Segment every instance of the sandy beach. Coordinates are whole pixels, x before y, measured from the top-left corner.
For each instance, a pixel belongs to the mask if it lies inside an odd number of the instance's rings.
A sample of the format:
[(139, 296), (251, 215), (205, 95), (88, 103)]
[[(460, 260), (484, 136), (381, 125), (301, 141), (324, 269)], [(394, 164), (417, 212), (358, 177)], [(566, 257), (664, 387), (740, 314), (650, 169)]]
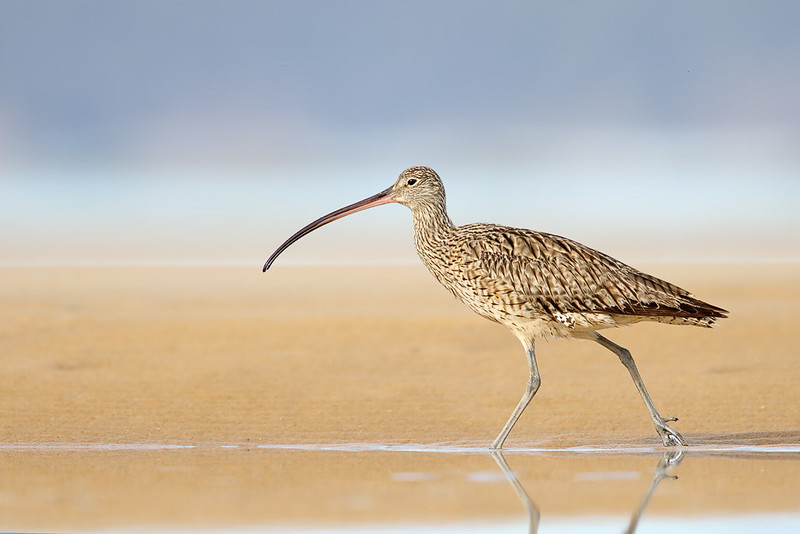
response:
[[(522, 517), (521, 504), (486, 451), (525, 388), (527, 365), (518, 341), (502, 327), (473, 315), (435, 282), (422, 266), (277, 267), (266, 274), (254, 267), (164, 266), (0, 267), (0, 353), (2, 357), (3, 416), (0, 422), (0, 513), (2, 529), (63, 530), (148, 525), (338, 524)], [(677, 480), (664, 479), (648, 508), (656, 513), (747, 512), (800, 512), (800, 461), (797, 453), (761, 454), (758, 447), (800, 447), (800, 356), (794, 334), (800, 321), (800, 266), (795, 263), (718, 264), (637, 265), (692, 291), (700, 298), (732, 311), (714, 330), (647, 324), (607, 332), (608, 337), (631, 350), (660, 413), (681, 418), (675, 426), (691, 443)], [(625, 516), (636, 509), (660, 458), (660, 443), (627, 372), (611, 353), (589, 342), (551, 341), (536, 345), (543, 385), (507, 442), (506, 458), (543, 515), (606, 514)], [(574, 451), (575, 447), (627, 451), (631, 454)], [(719, 448), (741, 448), (736, 454), (714, 453)], [(606, 479), (590, 473), (629, 473)], [(341, 445), (342, 450), (326, 450), (321, 444)]]

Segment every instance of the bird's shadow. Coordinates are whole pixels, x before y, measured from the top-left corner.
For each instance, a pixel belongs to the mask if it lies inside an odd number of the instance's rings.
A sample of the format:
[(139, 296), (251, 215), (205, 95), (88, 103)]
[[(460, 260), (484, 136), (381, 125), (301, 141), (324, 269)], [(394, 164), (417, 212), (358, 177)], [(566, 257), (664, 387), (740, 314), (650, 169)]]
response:
[[(671, 472), (679, 465), (683, 458), (683, 451), (679, 449), (664, 451), (655, 469), (650, 483), (646, 491), (640, 500), (639, 504), (632, 514), (625, 534), (634, 534), (640, 519), (657, 487), (664, 478), (678, 479), (677, 475), (672, 475)], [(504, 474), (527, 511), (529, 520), (529, 534), (537, 534), (541, 516), (539, 510), (507, 462), (503, 454), (499, 449), (490, 453), (492, 457)]]

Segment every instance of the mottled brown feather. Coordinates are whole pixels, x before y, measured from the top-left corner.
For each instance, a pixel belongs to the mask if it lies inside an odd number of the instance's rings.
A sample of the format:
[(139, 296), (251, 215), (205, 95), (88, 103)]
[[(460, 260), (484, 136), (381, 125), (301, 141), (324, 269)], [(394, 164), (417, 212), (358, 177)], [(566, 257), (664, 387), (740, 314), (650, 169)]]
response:
[(454, 226), (446, 213), (444, 191), (438, 176), (421, 175), (435, 184), (430, 198), (411, 206), (414, 218), (416, 248), (423, 262), (440, 282), (458, 298), (480, 315), (515, 328), (528, 321), (552, 322), (554, 329), (541, 328), (543, 335), (572, 335), (570, 329), (599, 329), (645, 320), (710, 327), (716, 319), (726, 317), (726, 310), (702, 301), (680, 287), (640, 271), (603, 253), (561, 236), (522, 229), (483, 223)]
[(561, 236), (514, 228), (485, 225), (467, 225), (456, 230), (472, 234), (473, 238), (467, 242), (467, 250), (480, 251), (480, 265), (484, 276), (499, 277), (510, 283), (515, 291), (540, 304), (541, 311), (555, 309), (562, 313), (606, 313), (618, 315), (690, 317), (697, 318), (725, 318), (725, 311), (695, 298), (687, 291), (675, 285), (640, 271), (603, 253)]

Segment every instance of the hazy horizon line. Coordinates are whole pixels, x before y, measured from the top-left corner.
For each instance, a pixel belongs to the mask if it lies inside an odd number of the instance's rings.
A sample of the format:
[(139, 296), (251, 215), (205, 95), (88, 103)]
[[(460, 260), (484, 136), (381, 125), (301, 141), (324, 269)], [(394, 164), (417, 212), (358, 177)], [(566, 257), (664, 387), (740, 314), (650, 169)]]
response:
[[(60, 260), (0, 260), (0, 268), (12, 268), (99, 267), (103, 268), (124, 267), (251, 267), (261, 270), (264, 264), (247, 260), (88, 260), (84, 261)], [(800, 257), (771, 257), (759, 258), (737, 257), (696, 257), (676, 258), (664, 257), (660, 258), (628, 258), (626, 264), (730, 264), (736, 265), (753, 264), (789, 264), (800, 263)], [(397, 259), (395, 260), (289, 260), (281, 263), (281, 267), (394, 267), (422, 265), (418, 259)]]

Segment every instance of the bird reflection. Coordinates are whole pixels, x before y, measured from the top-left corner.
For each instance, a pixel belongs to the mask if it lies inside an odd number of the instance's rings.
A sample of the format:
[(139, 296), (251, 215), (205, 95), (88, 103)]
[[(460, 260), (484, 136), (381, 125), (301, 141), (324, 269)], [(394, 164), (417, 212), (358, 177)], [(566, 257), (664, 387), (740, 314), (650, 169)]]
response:
[(492, 457), (498, 465), (527, 510), (529, 518), (529, 534), (537, 534), (540, 518), (540, 512), (514, 473), (510, 468), (503, 455), (500, 449), (495, 449), (490, 452)]
[[(662, 455), (655, 469), (649, 487), (640, 501), (639, 505), (632, 515), (625, 534), (631, 534), (635, 532), (640, 519), (657, 487), (664, 478), (678, 479), (677, 475), (669, 474), (681, 463), (683, 456), (683, 450), (668, 450)], [(525, 507), (529, 518), (528, 534), (537, 534), (540, 521), (540, 512), (508, 464), (500, 450), (494, 450), (489, 453), (498, 465)]]
[(665, 478), (677, 479), (678, 475), (671, 475), (670, 472), (678, 466), (683, 459), (683, 450), (673, 450), (671, 451), (665, 451), (656, 467), (650, 484), (637, 509), (632, 516), (626, 531), (627, 534), (632, 534), (636, 530), (639, 520), (659, 483)]

